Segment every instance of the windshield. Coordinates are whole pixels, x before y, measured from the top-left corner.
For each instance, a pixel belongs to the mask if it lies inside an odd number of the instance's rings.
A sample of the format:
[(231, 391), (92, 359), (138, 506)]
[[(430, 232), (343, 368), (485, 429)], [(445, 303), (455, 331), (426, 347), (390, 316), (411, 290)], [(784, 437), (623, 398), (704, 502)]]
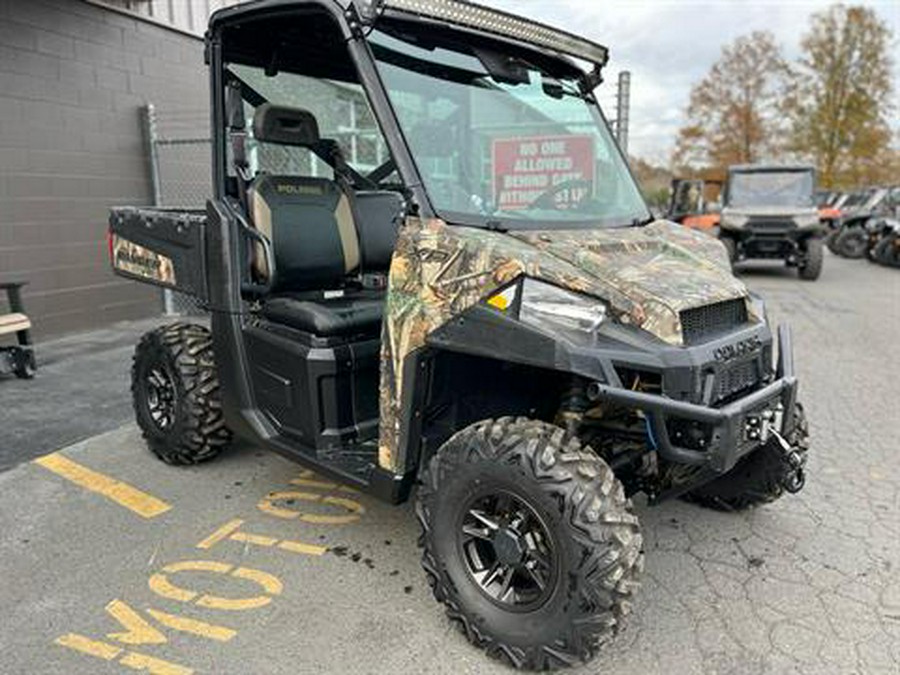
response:
[(525, 61), (479, 50), (477, 55), (467, 47), (444, 48), (432, 45), (427, 49), (377, 30), (370, 38), (381, 76), (431, 201), (438, 214), (448, 221), (483, 226), (489, 225), (515, 229), (579, 228), (629, 225), (648, 220), (651, 216), (597, 106), (583, 98), (574, 79), (553, 79)]
[(865, 201), (864, 209), (874, 209), (879, 206), (881, 202), (887, 194), (887, 190), (878, 189), (873, 191), (866, 202)]
[(728, 193), (728, 206), (733, 207), (764, 206), (787, 207), (806, 207), (813, 206), (814, 174), (809, 171), (753, 171), (749, 172), (732, 172), (729, 178)]
[(843, 203), (842, 206), (846, 208), (859, 206), (865, 203), (868, 199), (870, 195), (869, 191), (852, 193)]

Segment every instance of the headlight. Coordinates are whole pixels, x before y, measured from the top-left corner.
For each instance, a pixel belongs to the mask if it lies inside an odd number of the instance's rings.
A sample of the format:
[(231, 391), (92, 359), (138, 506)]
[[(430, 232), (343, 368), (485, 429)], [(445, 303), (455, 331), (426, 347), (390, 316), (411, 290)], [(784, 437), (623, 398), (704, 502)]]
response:
[(515, 284), (488, 299), (488, 304), (504, 312), (516, 312), (519, 320), (547, 332), (553, 332), (562, 329), (589, 334), (593, 334), (607, 317), (607, 308), (604, 303), (596, 299), (565, 290), (547, 283), (526, 278), (519, 284)]
[(770, 323), (767, 306), (763, 297), (751, 291), (749, 294), (749, 298), (755, 315), (762, 317), (764, 323), (769, 325)]
[(818, 215), (807, 215), (803, 216), (797, 216), (793, 217), (793, 221), (798, 228), (807, 228), (814, 227), (818, 225), (820, 221)]
[(738, 215), (729, 215), (722, 218), (722, 224), (728, 226), (738, 228), (745, 226), (749, 220), (748, 216)]

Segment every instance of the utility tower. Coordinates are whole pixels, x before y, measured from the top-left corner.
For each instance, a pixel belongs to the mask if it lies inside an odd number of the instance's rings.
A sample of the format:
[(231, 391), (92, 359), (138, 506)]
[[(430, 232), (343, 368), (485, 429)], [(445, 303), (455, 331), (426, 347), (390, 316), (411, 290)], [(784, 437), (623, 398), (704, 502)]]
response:
[(630, 109), (630, 96), (631, 74), (629, 71), (623, 71), (618, 74), (617, 93), (617, 110), (615, 128), (617, 141), (623, 153), (627, 158), (628, 154), (629, 125)]

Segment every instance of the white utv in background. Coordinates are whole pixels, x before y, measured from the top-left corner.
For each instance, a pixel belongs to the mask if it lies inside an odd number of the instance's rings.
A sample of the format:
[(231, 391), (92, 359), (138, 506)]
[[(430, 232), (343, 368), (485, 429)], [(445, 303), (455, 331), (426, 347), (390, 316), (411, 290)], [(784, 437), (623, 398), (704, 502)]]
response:
[(721, 218), (720, 239), (725, 244), (733, 263), (748, 259), (783, 259), (788, 266), (797, 268), (801, 279), (814, 280), (819, 278), (823, 264), (824, 229), (815, 202), (815, 170), (809, 166), (737, 165), (729, 168)]

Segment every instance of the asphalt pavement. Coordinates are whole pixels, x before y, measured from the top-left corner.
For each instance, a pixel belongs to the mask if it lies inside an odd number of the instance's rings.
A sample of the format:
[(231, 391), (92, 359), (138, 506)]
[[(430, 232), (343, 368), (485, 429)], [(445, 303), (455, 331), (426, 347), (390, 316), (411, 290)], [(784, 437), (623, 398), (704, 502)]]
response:
[[(454, 630), (431, 597), (418, 563), (417, 528), (410, 506), (390, 507), (328, 482), (279, 457), (241, 445), (208, 465), (183, 469), (162, 465), (146, 450), (134, 425), (127, 423), (0, 474), (0, 598), (5, 612), (0, 627), (0, 673), (97, 674), (140, 671), (170, 675), (196, 673), (507, 673), (512, 671), (487, 659)], [(569, 673), (874, 674), (900, 673), (900, 484), (896, 422), (900, 414), (900, 361), (896, 352), (900, 325), (900, 271), (829, 257), (821, 280), (808, 284), (777, 265), (753, 264), (740, 271), (750, 286), (768, 299), (771, 319), (792, 323), (802, 397), (810, 418), (812, 441), (806, 489), (772, 504), (740, 514), (720, 514), (678, 501), (651, 508), (637, 500), (646, 546), (646, 572), (630, 622), (593, 663)], [(120, 383), (108, 390), (108, 410), (127, 413), (127, 349), (120, 344), (116, 355), (67, 372), (83, 374), (85, 388), (101, 374)], [(0, 406), (3, 461), (11, 464), (58, 448), (28, 440), (27, 452), (8, 444), (31, 437), (5, 406)], [(36, 399), (26, 423), (41, 424), (41, 402)], [(63, 407), (77, 390), (47, 403)], [(0, 397), (13, 383), (1, 381)]]
[(130, 363), (134, 347), (142, 333), (165, 321), (162, 317), (142, 321), (122, 322), (101, 330), (73, 334), (40, 343), (34, 346), (39, 368), (34, 380), (20, 380), (11, 375), (0, 375), (0, 472), (40, 455), (119, 427), (133, 417), (130, 395)]

